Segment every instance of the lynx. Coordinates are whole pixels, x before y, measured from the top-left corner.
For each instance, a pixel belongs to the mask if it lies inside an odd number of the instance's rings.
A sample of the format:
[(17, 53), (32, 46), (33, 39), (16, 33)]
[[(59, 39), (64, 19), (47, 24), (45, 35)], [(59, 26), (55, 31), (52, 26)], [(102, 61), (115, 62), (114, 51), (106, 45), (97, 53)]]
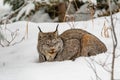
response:
[(107, 48), (106, 47), (97, 37), (86, 31), (81, 29), (71, 29), (64, 32), (60, 35), (58, 35), (58, 25), (56, 29), (54, 32), (48, 32), (46, 33), (42, 32), (40, 28), (39, 27), (38, 42), (37, 49), (39, 53), (39, 60), (40, 62), (51, 61), (57, 61), (70, 60), (74, 60), (78, 57), (83, 56), (90, 56), (105, 52), (107, 51)]

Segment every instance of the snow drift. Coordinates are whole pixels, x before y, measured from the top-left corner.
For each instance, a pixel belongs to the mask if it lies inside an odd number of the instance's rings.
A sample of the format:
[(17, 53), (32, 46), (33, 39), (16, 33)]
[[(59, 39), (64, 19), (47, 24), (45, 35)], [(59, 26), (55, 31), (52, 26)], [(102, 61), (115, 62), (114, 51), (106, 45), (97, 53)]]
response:
[[(110, 80), (110, 77), (111, 75), (109, 71), (111, 70), (112, 49), (112, 39), (111, 34), (109, 29), (108, 31), (109, 37), (105, 37), (104, 35), (103, 26), (110, 27), (110, 17), (101, 17), (103, 18), (98, 18), (93, 20), (87, 21), (76, 22), (72, 23), (73, 22), (60, 23), (36, 23), (28, 22), (28, 38), (25, 38), (22, 42), (17, 44), (13, 46), (12, 45), (8, 47), (1, 47), (0, 45), (0, 80), (57, 80), (83, 80), (95, 80), (99, 78), (102, 80)], [(38, 53), (36, 48), (37, 46), (37, 39), (38, 33), (39, 31), (37, 27), (40, 26), (43, 32), (49, 32), (54, 31), (57, 25), (58, 24), (59, 24), (59, 29), (58, 27), (59, 34), (60, 34), (66, 30), (74, 27), (74, 28), (78, 28), (83, 29), (93, 34), (99, 38), (102, 42), (104, 42), (107, 47), (108, 51), (106, 53), (102, 53), (98, 55), (89, 57), (80, 57), (73, 61), (67, 60), (69, 61), (56, 62), (50, 62), (38, 63)], [(7, 28), (12, 31), (19, 30), (17, 34), (17, 36), (12, 43), (16, 42), (22, 39), (22, 38), (26, 33), (26, 28), (27, 22), (23, 21), (19, 22), (16, 22), (11, 24), (7, 24)], [(120, 43), (118, 42), (118, 45), (116, 50), (115, 73), (115, 79), (120, 79), (120, 62)], [(113, 15), (114, 20), (116, 33), (118, 41), (120, 39), (120, 13)], [(8, 32), (4, 32), (4, 34), (7, 39), (10, 39), (10, 35)], [(4, 31), (4, 25), (1, 25), (2, 29)]]

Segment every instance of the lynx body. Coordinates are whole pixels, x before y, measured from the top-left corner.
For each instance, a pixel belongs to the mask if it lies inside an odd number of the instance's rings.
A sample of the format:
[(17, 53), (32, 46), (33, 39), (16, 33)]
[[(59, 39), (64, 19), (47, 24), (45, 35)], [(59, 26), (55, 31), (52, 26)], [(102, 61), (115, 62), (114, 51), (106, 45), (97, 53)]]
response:
[(79, 46), (80, 48), (80, 52), (78, 57), (81, 56), (89, 56), (94, 55), (104, 52), (108, 51), (107, 50), (107, 49), (103, 42), (100, 41), (97, 37), (86, 31), (81, 29), (72, 29), (68, 30), (61, 34), (60, 36), (63, 41), (66, 42), (66, 40), (75, 39), (76, 39), (80, 42)]
[(106, 46), (95, 36), (90, 33), (88, 33), (88, 32), (81, 29), (71, 29), (64, 32), (60, 35), (58, 35), (58, 33), (57, 28), (55, 32), (52, 32), (44, 33), (40, 30), (38, 37), (38, 42), (37, 49), (39, 53), (39, 60), (40, 62), (49, 61), (58, 61), (69, 60), (73, 60), (80, 56), (89, 56), (98, 54), (104, 52), (108, 51), (107, 50)]

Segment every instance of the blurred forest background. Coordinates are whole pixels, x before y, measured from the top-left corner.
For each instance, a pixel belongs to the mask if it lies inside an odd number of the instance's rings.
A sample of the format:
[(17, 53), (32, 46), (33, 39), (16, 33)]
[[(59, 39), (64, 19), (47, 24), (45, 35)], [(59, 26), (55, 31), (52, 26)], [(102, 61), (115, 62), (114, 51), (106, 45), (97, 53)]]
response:
[[(3, 24), (10, 23), (18, 21), (24, 21), (39, 22), (58, 22), (75, 21), (83, 21), (99, 17), (104, 16), (108, 16), (110, 15), (109, 6), (108, 0), (1, 0), (1, 2), (0, 2), (3, 6), (7, 6), (7, 8), (1, 8), (0, 11), (0, 24)], [(111, 0), (111, 4), (112, 12), (113, 14), (119, 12), (120, 4), (120, 0)]]

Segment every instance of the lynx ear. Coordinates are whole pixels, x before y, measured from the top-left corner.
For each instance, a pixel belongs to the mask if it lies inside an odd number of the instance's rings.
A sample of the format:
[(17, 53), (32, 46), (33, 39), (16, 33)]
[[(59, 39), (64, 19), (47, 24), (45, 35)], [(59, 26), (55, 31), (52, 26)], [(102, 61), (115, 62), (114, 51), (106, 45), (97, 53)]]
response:
[(58, 28), (59, 24), (58, 24), (54, 33), (55, 33), (56, 36), (58, 36)]
[(55, 31), (56, 33), (58, 30), (58, 28), (59, 24), (58, 24)]
[(38, 25), (39, 32), (43, 32), (42, 31)]
[(38, 27), (39, 31), (38, 36), (38, 40), (44, 35), (41, 33), (43, 33), (39, 26)]

